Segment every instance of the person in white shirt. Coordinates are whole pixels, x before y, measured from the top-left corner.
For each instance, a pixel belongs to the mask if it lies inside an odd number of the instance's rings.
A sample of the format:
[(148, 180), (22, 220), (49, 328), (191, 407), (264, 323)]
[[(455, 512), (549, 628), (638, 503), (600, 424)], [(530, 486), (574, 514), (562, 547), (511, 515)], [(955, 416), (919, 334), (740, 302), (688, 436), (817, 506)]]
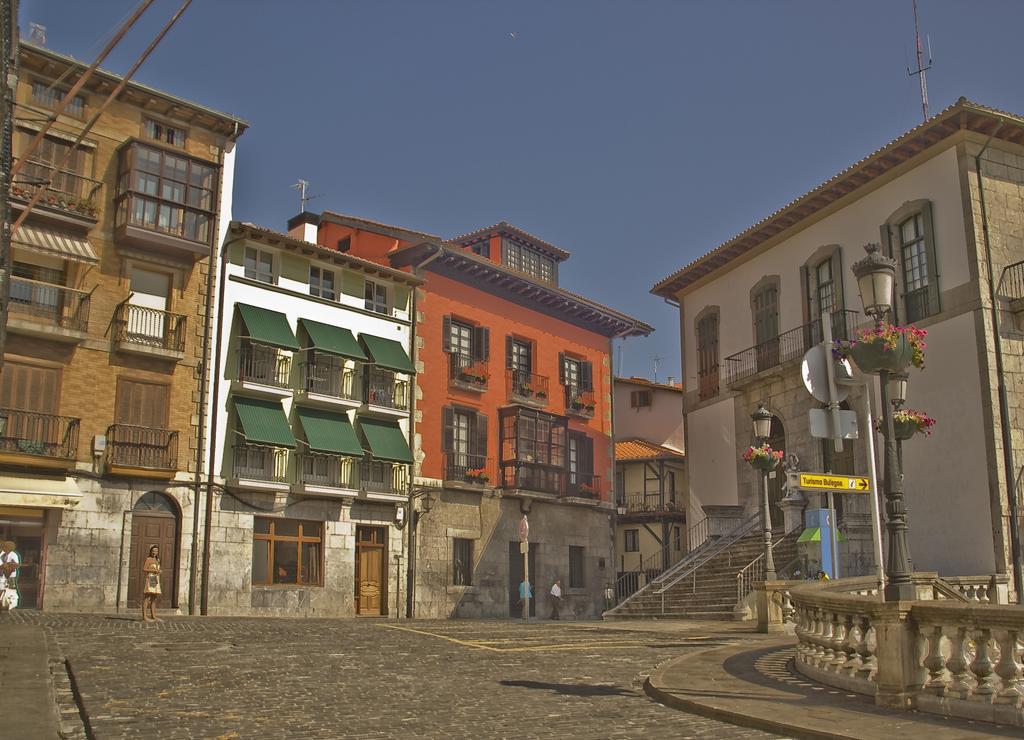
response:
[(551, 614), (550, 618), (553, 620), (560, 620), (560, 609), (562, 601), (562, 592), (560, 580), (556, 579), (550, 591), (551, 603)]
[(15, 550), (15, 543), (11, 541), (0, 542), (0, 572), (4, 579), (3, 589), (0, 593), (0, 611), (5, 611), (17, 608), (19, 601), (17, 582), (20, 562), (20, 557)]

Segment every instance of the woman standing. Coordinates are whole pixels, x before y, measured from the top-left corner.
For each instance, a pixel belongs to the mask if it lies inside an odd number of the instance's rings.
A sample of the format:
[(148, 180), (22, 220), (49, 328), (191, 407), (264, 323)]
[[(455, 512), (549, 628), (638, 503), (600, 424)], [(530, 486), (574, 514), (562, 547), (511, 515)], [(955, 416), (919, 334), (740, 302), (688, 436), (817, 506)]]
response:
[[(142, 614), (144, 622), (152, 621), (161, 621), (156, 617), (155, 610), (156, 602), (161, 593), (160, 580), (161, 568), (159, 558), (159, 547), (155, 545), (150, 548), (143, 566), (143, 576), (144, 580)], [(146, 615), (148, 606), (150, 616)]]

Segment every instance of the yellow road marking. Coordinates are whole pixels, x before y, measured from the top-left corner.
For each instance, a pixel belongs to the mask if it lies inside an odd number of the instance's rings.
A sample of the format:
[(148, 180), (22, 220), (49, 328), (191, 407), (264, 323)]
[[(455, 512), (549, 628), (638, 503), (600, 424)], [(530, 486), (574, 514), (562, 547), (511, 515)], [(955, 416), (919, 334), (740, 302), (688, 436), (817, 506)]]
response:
[(499, 648), (486, 643), (486, 641), (468, 641), (432, 632), (397, 625), (379, 624), (378, 627), (403, 631), (445, 640), (462, 646), (502, 653), (552, 651), (589, 650), (604, 648), (610, 649), (639, 647), (648, 645), (651, 641), (624, 641), (587, 643), (581, 644), (561, 643), (516, 647)]

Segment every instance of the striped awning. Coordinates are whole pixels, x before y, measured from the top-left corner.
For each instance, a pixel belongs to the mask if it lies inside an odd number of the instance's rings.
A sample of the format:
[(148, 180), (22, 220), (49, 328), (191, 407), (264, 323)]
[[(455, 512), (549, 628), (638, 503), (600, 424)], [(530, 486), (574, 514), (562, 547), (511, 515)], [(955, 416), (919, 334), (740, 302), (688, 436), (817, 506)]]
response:
[(91, 264), (95, 264), (99, 261), (89, 241), (85, 238), (51, 230), (32, 225), (22, 224), (13, 236), (12, 242), (14, 246), (27, 249), (44, 254)]

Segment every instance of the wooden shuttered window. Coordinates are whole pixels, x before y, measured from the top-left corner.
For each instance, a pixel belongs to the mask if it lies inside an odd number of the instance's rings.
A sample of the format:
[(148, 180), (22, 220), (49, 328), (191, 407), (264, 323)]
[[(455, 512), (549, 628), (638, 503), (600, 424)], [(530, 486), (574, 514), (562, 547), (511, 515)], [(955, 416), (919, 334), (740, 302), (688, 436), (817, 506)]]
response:
[(452, 452), (454, 436), (454, 415), (455, 411), (454, 407), (449, 406), (442, 408), (442, 452)]
[(60, 390), (60, 378), (61, 372), (59, 368), (40, 367), (18, 362), (7, 360), (0, 376), (0, 407), (58, 415)]
[(506, 350), (505, 354), (506, 364), (506, 369), (513, 369), (513, 345), (514, 341), (512, 335), (506, 335)]
[(442, 337), (442, 348), (444, 352), (448, 353), (452, 351), (451, 335), (452, 333), (452, 316), (444, 316), (443, 320)]
[(115, 403), (115, 423), (158, 429), (167, 429), (169, 387), (166, 385), (119, 378)]
[(594, 475), (594, 448), (593, 439), (587, 435), (583, 435), (579, 441), (579, 458), (580, 472), (586, 475)]
[(456, 452), (454, 443), (455, 435), (455, 416), (456, 412), (470, 417), (470, 433), (468, 454), (486, 456), (488, 432), (487, 427), (487, 416), (470, 409), (450, 406), (442, 408), (442, 452), (449, 453)]
[(558, 361), (559, 383), (564, 386), (566, 382), (566, 361), (567, 357), (565, 353), (559, 353)]
[(632, 391), (630, 399), (632, 408), (640, 408), (652, 406), (652, 393), (648, 390), (640, 390), (636, 391)]
[(489, 360), (489, 331), (488, 327), (478, 326), (473, 328), (473, 357), (477, 360)]
[(592, 362), (585, 361), (580, 363), (580, 381), (582, 390), (593, 391), (593, 373)]

